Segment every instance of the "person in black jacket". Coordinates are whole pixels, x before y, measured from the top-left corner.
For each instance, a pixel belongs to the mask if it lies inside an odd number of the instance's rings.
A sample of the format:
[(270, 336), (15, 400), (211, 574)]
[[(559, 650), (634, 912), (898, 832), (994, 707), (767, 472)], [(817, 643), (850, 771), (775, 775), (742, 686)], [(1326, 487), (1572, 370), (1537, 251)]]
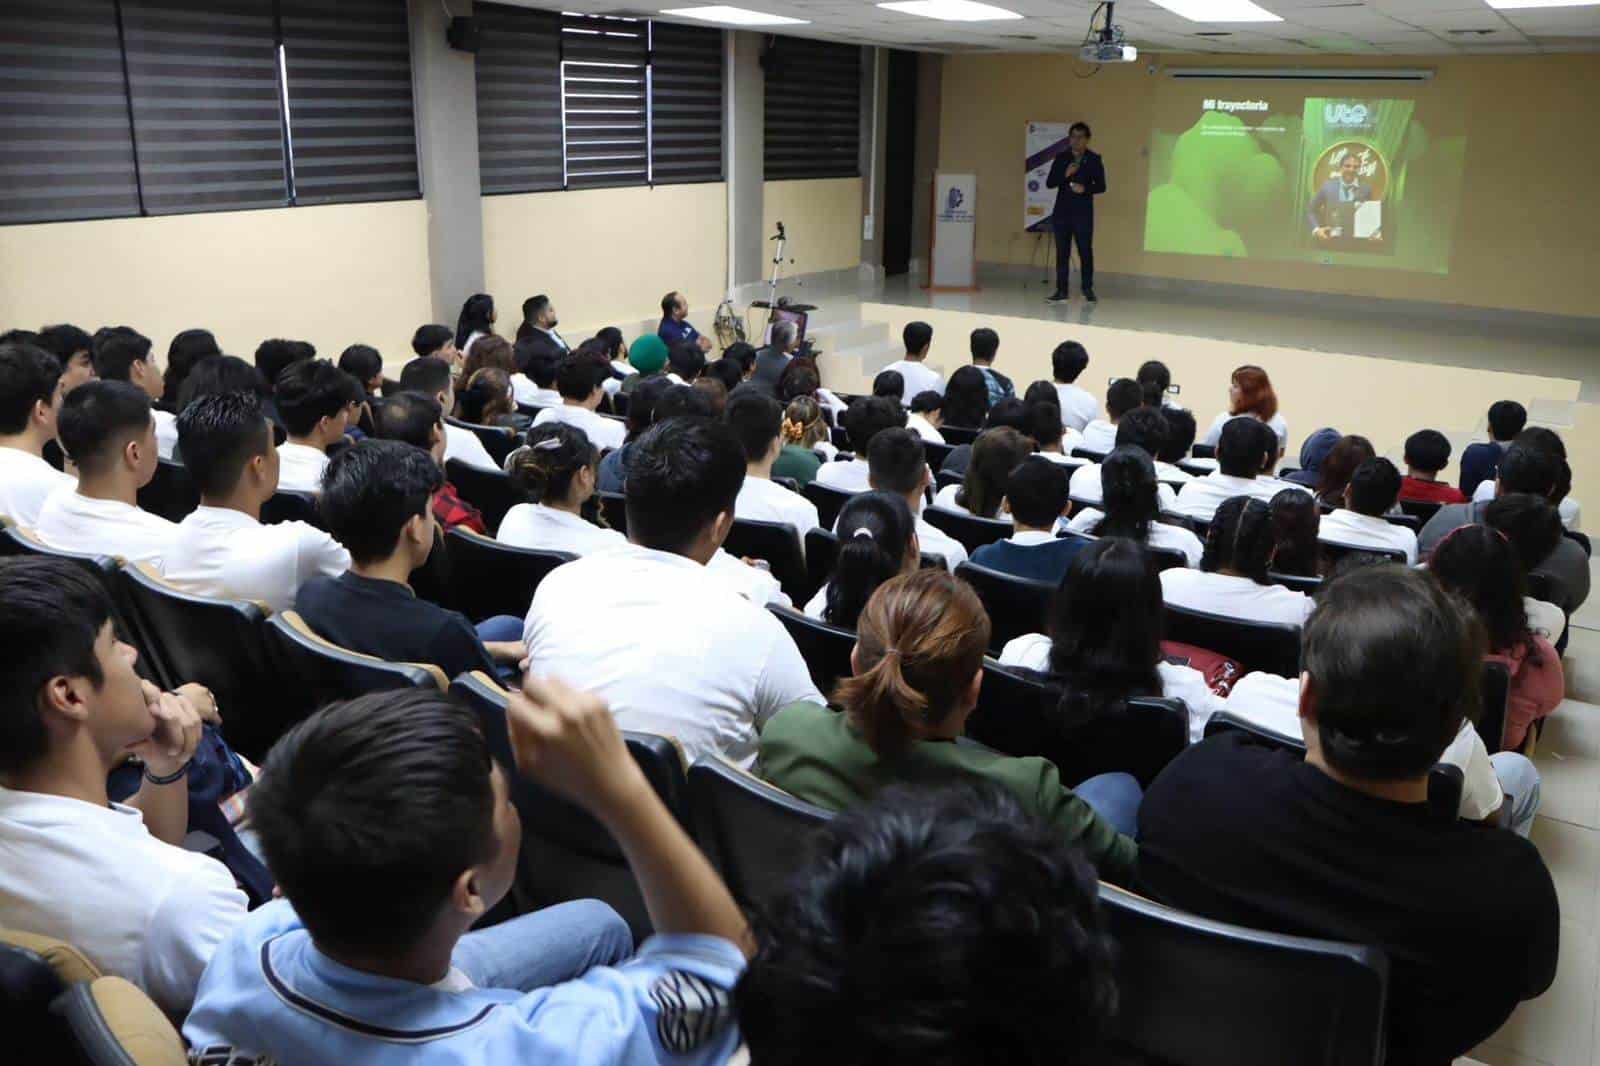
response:
[(1080, 263), (1082, 293), (1087, 301), (1096, 302), (1094, 287), (1093, 235), (1094, 223), (1093, 197), (1106, 191), (1106, 176), (1101, 156), (1087, 147), (1091, 134), (1090, 126), (1080, 121), (1069, 128), (1068, 149), (1054, 159), (1045, 185), (1058, 190), (1051, 220), (1056, 242), (1057, 258), (1057, 284), (1049, 302), (1061, 302), (1067, 300), (1071, 244), (1076, 241)]

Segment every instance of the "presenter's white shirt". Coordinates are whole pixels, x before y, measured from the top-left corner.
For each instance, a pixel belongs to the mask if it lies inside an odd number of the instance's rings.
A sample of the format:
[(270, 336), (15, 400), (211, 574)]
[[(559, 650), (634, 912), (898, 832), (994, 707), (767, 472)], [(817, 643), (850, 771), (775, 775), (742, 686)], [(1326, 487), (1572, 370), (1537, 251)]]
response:
[[(1099, 464), (1089, 463), (1073, 471), (1069, 484), (1069, 495), (1074, 501), (1095, 504), (1103, 502), (1102, 470)], [(1165, 512), (1173, 511), (1176, 507), (1179, 498), (1170, 485), (1158, 482), (1157, 489), (1158, 509)]]
[(1268, 502), (1279, 492), (1285, 489), (1296, 489), (1310, 493), (1308, 489), (1290, 482), (1268, 477), (1246, 478), (1223, 474), (1219, 471), (1192, 480), (1181, 488), (1176, 497), (1175, 506), (1170, 509), (1163, 503), (1163, 510), (1171, 509), (1182, 515), (1210, 520), (1221, 503), (1236, 496), (1248, 496)]
[(45, 545), (71, 552), (116, 556), (130, 563), (148, 563), (162, 570), (175, 542), (178, 526), (159, 516), (119, 501), (96, 499), (82, 495), (72, 487), (62, 487), (53, 492), (43, 506), (34, 532)]
[(497, 532), (497, 540), (510, 545), (537, 550), (565, 552), (580, 556), (621, 547), (628, 542), (618, 530), (602, 528), (575, 514), (541, 504), (526, 503), (513, 506), (504, 517)]
[(149, 833), (139, 810), (119, 804), (103, 807), (76, 799), (0, 787), (0, 925), (61, 939), (78, 948), (105, 974), (124, 978), (143, 990), (169, 1015), (187, 1014), (204, 968), (220, 944), (246, 915), (247, 901), (224, 865), (207, 856), (165, 843)]
[(525, 622), (524, 636), (533, 673), (555, 675), (606, 700), (622, 728), (677, 737), (690, 761), (716, 751), (747, 768), (754, 761), (760, 728), (778, 710), (801, 699), (824, 704), (793, 641), (772, 613), (707, 577), (705, 567), (687, 558), (630, 544), (558, 567), (539, 584)]
[(446, 440), (445, 461), (458, 460), (478, 469), (496, 471), (502, 469), (494, 461), (477, 435), (469, 429), (452, 425), (447, 422), (443, 425)]
[[(1146, 543), (1150, 548), (1183, 553), (1188, 567), (1199, 567), (1203, 553), (1203, 544), (1195, 534), (1188, 529), (1164, 522), (1152, 521)], [(1076, 514), (1062, 527), (1073, 533), (1093, 536), (1095, 528), (1104, 517), (1104, 512), (1094, 508), (1086, 508)]]
[(941, 444), (945, 443), (942, 433), (925, 418), (920, 412), (909, 412), (907, 418), (906, 428), (918, 434), (921, 440)]
[(626, 437), (626, 427), (624, 423), (610, 419), (584, 407), (564, 404), (560, 406), (544, 408), (534, 420), (533, 426), (561, 422), (582, 430), (594, 446), (603, 451), (614, 450), (621, 447)]
[(510, 376), (515, 400), (517, 404), (544, 408), (560, 406), (563, 402), (558, 390), (538, 387), (532, 380), (522, 373), (517, 373)]
[[(959, 483), (943, 486), (936, 494), (932, 505), (937, 508), (959, 514), (971, 516), (972, 512), (968, 508), (956, 501), (962, 487)], [(1009, 512), (1000, 509), (990, 520), (1000, 521), (1011, 523), (1013, 519)]]
[[(1580, 531), (1581, 519), (1581, 506), (1577, 500), (1568, 495), (1557, 505), (1558, 513), (1564, 527), (1572, 531)], [(1491, 478), (1479, 483), (1471, 499), (1476, 502), (1486, 502), (1494, 499), (1496, 492), (1496, 480)]]
[[(1223, 426), (1229, 421), (1235, 418), (1256, 417), (1250, 414), (1241, 414), (1235, 415), (1224, 412), (1217, 415), (1200, 443), (1214, 448), (1218, 444)], [(1286, 450), (1288, 437), (1287, 425), (1281, 414), (1276, 414), (1266, 423), (1278, 437), (1280, 451)]]
[(58, 489), (72, 490), (76, 485), (76, 478), (55, 468), (42, 458), (20, 449), (0, 446), (0, 516), (24, 528), (35, 529), (45, 501), (50, 494)]
[(1392, 551), (1404, 551), (1407, 565), (1415, 565), (1418, 558), (1417, 536), (1414, 531), (1406, 527), (1390, 523), (1383, 518), (1365, 515), (1341, 507), (1321, 517), (1318, 534), (1319, 540), (1323, 542), (1374, 548)]
[(943, 396), (945, 389), (945, 382), (939, 373), (929, 368), (924, 361), (914, 361), (903, 359), (887, 365), (881, 372), (894, 371), (900, 373), (904, 381), (903, 399), (908, 403), (923, 391), (933, 391)]
[(278, 488), (282, 490), (320, 494), (322, 477), (329, 461), (326, 453), (310, 446), (287, 442), (277, 447), (280, 465)]
[(736, 518), (787, 524), (794, 529), (803, 546), (806, 533), (820, 526), (818, 510), (811, 501), (773, 481), (747, 475), (736, 499), (735, 514)]
[(1165, 604), (1243, 621), (1277, 623), (1301, 626), (1312, 610), (1313, 602), (1309, 595), (1277, 585), (1260, 585), (1248, 578), (1174, 567), (1160, 574)]
[(160, 409), (153, 409), (152, 414), (155, 426), (159, 458), (171, 460), (178, 442), (178, 433), (176, 423), (176, 415)]
[(1089, 423), (1097, 418), (1101, 410), (1101, 402), (1086, 390), (1074, 384), (1055, 382), (1063, 425), (1081, 433)]
[(348, 552), (327, 533), (302, 521), (265, 524), (238, 510), (201, 505), (182, 520), (162, 571), (168, 582), (187, 590), (212, 597), (258, 601), (277, 613), (291, 607), (303, 582), (319, 575), (338, 577), (352, 565)]
[(863, 457), (845, 461), (836, 460), (824, 463), (819, 467), (814, 480), (827, 487), (850, 493), (866, 492), (871, 490), (868, 461)]
[(1082, 442), (1078, 446), (1087, 450), (1104, 454), (1113, 450), (1116, 444), (1116, 425), (1104, 419), (1095, 418), (1082, 429)]

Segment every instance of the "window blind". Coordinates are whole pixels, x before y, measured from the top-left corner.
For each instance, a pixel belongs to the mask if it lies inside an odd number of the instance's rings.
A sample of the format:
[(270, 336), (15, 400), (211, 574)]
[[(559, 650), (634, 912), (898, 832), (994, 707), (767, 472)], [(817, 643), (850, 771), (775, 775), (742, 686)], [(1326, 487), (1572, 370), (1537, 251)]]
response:
[(720, 181), (723, 176), (723, 78), (722, 31), (712, 29), (653, 22), (651, 62), (651, 154), (652, 180), (657, 183)]
[(478, 3), (473, 12), (480, 23), (481, 41), (476, 60), (476, 91), (478, 122), (480, 180), (483, 193), (521, 192), (559, 189), (563, 187), (561, 83), (560, 72), (561, 15), (551, 12)]
[(764, 167), (767, 180), (823, 178), (859, 176), (859, 154), (861, 51), (859, 46), (783, 36), (774, 45), (776, 64), (769, 68), (765, 81), (764, 112), (765, 139)]
[(568, 187), (643, 184), (649, 180), (648, 145), (649, 132), (648, 83), (649, 22), (641, 19), (567, 13), (562, 16), (561, 45), (562, 125), (566, 183)]

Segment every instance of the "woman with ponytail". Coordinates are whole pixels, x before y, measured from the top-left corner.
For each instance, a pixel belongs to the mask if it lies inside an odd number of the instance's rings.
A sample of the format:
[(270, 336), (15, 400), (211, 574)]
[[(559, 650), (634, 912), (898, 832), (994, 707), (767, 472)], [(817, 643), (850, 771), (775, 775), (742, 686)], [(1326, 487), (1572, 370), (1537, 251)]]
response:
[(841, 510), (836, 526), (841, 542), (832, 575), (805, 608), (805, 614), (841, 628), (853, 628), (873, 592), (885, 582), (902, 573), (914, 571), (920, 563), (920, 550), (915, 530), (915, 520), (904, 498), (885, 492), (869, 492), (853, 496)]
[(1204, 549), (1198, 537), (1186, 528), (1159, 521), (1158, 481), (1152, 457), (1139, 446), (1122, 445), (1112, 451), (1100, 466), (1103, 498), (1100, 508), (1089, 507), (1077, 512), (1065, 528), (1070, 532), (1099, 537), (1125, 537), (1155, 549), (1182, 552), (1188, 567), (1199, 567)]
[(785, 408), (780, 429), (784, 446), (772, 469), (772, 477), (790, 477), (803, 487), (814, 479), (823, 459), (816, 449), (821, 446), (832, 452), (836, 451), (829, 442), (830, 431), (818, 402), (813, 397), (803, 396), (791, 400)]
[(468, 350), (478, 337), (492, 334), (497, 315), (492, 296), (478, 292), (469, 297), (464, 303), (459, 315), (455, 338), (455, 346), (464, 355), (469, 354)]
[(1224, 501), (1216, 510), (1209, 529), (1200, 570), (1173, 568), (1161, 574), (1164, 601), (1169, 605), (1245, 621), (1283, 623), (1301, 626), (1314, 605), (1308, 595), (1269, 582), (1267, 574), (1276, 543), (1269, 503), (1253, 497), (1237, 496)]
[(599, 452), (580, 428), (554, 421), (529, 430), (527, 445), (513, 453), (507, 460), (507, 471), (515, 485), (533, 502), (515, 505), (507, 512), (498, 532), (498, 540), (519, 547), (572, 553), (579, 556), (624, 545), (627, 541), (619, 532), (592, 524), (581, 516), (582, 506), (595, 494)]
[(840, 680), (832, 697), (842, 713), (810, 703), (794, 703), (768, 721), (761, 737), (759, 770), (766, 779), (807, 801), (838, 811), (864, 801), (886, 785), (910, 782), (931, 786), (981, 776), (1010, 790), (1029, 813), (1053, 825), (1067, 841), (1080, 847), (1103, 879), (1127, 884), (1134, 873), (1138, 849), (1132, 838), (1141, 792), (1134, 778), (1120, 773), (1098, 775), (1070, 789), (1051, 762), (1039, 757), (1018, 758), (955, 743), (978, 700), (990, 630), (989, 618), (973, 590), (940, 568), (896, 576), (877, 588), (861, 614), (851, 662), (854, 676)]

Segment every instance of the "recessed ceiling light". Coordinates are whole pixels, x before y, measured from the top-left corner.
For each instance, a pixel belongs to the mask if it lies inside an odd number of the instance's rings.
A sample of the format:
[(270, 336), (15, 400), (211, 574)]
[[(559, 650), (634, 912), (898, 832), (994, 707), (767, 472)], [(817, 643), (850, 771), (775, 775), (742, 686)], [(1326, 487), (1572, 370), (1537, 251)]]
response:
[(1022, 15), (1002, 8), (969, 0), (895, 0), (895, 2), (879, 3), (878, 7), (906, 14), (939, 20), (968, 22), (1022, 19)]
[(1486, 0), (1491, 8), (1512, 10), (1519, 9), (1556, 8), (1592, 6), (1600, 5), (1600, 0)]
[(1153, 0), (1157, 5), (1191, 21), (1204, 22), (1272, 22), (1283, 21), (1281, 17), (1266, 10), (1250, 0)]
[(753, 26), (807, 24), (809, 20), (755, 11), (734, 6), (714, 5), (674, 9), (662, 9), (660, 14), (738, 26)]

